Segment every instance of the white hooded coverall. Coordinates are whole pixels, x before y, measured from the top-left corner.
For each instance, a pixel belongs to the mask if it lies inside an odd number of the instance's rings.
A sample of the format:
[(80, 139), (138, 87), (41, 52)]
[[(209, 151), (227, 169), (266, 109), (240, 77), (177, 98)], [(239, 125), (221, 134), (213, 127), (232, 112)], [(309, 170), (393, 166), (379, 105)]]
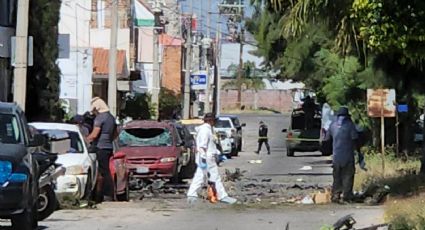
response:
[(197, 192), (205, 181), (204, 177), (205, 177), (206, 172), (199, 167), (202, 158), (206, 159), (207, 165), (207, 171), (209, 174), (209, 181), (214, 182), (217, 193), (218, 201), (228, 196), (222, 183), (221, 178), (219, 174), (215, 156), (218, 152), (215, 144), (211, 125), (205, 123), (198, 128), (196, 139), (197, 150), (196, 161), (198, 166), (192, 182), (188, 191), (187, 196), (190, 197), (196, 197), (198, 196)]

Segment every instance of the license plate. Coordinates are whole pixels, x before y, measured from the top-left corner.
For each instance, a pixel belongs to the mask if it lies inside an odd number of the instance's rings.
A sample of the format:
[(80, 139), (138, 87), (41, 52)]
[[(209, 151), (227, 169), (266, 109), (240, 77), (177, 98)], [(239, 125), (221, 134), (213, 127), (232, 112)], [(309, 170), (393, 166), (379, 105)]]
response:
[(149, 168), (147, 167), (138, 167), (137, 169), (136, 167), (136, 172), (140, 174), (150, 173), (149, 172)]

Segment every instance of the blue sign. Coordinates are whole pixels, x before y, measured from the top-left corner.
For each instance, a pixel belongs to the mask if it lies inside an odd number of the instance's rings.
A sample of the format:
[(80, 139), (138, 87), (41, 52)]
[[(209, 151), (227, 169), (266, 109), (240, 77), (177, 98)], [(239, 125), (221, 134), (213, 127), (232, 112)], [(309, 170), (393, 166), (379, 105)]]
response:
[(400, 113), (404, 113), (408, 112), (408, 105), (406, 104), (400, 104), (402, 105), (398, 105), (397, 108), (398, 112)]
[(207, 74), (205, 73), (201, 73), (197, 74), (192, 74), (191, 77), (190, 82), (191, 80), (191, 88), (195, 90), (201, 90), (206, 89), (207, 85)]

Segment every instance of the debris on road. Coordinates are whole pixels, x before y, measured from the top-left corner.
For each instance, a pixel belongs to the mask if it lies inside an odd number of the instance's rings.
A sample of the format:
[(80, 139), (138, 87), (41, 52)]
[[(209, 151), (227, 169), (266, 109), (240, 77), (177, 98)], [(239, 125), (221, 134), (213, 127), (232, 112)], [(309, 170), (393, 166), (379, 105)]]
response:
[(313, 168), (310, 166), (304, 166), (298, 170), (302, 171), (311, 171)]
[(229, 171), (231, 170), (225, 169), (225, 176), (224, 181), (233, 181), (233, 182), (241, 180), (242, 176), (243, 178), (243, 173), (246, 171), (241, 172), (239, 168), (235, 168), (235, 171), (233, 172)]
[(302, 199), (301, 204), (314, 204), (314, 202), (312, 198), (308, 195)]
[(389, 229), (389, 225), (387, 224), (383, 224), (375, 225), (363, 228), (355, 228), (354, 225), (356, 225), (357, 221), (352, 217), (352, 213), (341, 218), (335, 223), (333, 224), (332, 229), (337, 230), (377, 230), (381, 229), (382, 230), (386, 229), (387, 230)]
[(331, 193), (330, 189), (326, 188), (325, 191), (326, 192), (320, 192), (320, 191), (314, 194), (313, 199), (315, 204), (327, 204), (331, 202)]
[(249, 160), (248, 163), (253, 164), (262, 164), (262, 160)]

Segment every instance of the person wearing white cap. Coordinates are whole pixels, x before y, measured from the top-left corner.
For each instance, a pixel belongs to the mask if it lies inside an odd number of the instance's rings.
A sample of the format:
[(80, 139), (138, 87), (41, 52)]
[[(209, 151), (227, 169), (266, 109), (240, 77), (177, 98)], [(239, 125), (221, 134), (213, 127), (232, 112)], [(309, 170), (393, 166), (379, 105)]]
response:
[(203, 183), (205, 183), (205, 177), (208, 177), (208, 180), (213, 183), (216, 191), (218, 200), (224, 203), (233, 204), (237, 202), (236, 198), (229, 197), (224, 187), (219, 174), (216, 159), (217, 150), (213, 135), (213, 128), (216, 119), (214, 114), (208, 112), (204, 117), (204, 124), (199, 127), (196, 138), (196, 144), (197, 148), (196, 159), (197, 169), (187, 194), (189, 204), (197, 201), (198, 195), (198, 191), (202, 186)]

